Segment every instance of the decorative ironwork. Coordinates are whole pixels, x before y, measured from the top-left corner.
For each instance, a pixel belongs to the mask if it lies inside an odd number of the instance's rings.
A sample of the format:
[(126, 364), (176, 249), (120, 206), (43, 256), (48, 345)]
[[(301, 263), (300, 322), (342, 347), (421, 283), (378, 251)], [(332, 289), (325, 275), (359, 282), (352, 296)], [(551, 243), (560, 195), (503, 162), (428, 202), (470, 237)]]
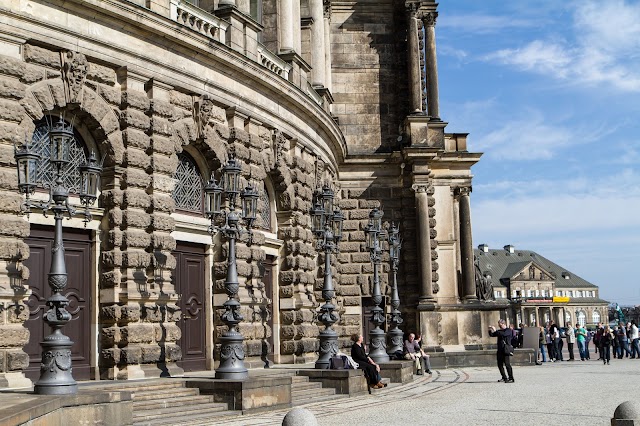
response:
[(203, 213), (203, 194), (204, 182), (199, 170), (194, 160), (188, 155), (183, 153), (178, 155), (179, 163), (173, 178), (176, 180), (176, 185), (172, 193), (172, 197), (176, 205), (176, 209), (181, 210), (198, 213)]
[(268, 191), (264, 190), (260, 192), (260, 202), (262, 206), (259, 213), (261, 219), (261, 223), (260, 228), (271, 231), (272, 227), (271, 216), (271, 205), (269, 196)]
[[(41, 157), (36, 170), (36, 181), (38, 187), (48, 189), (54, 187), (56, 182), (58, 172), (55, 165), (50, 161), (51, 155), (51, 142), (49, 136), (49, 131), (50, 125), (46, 120), (42, 120), (36, 126), (32, 139), (30, 149)], [(75, 132), (69, 142), (69, 166), (61, 171), (62, 184), (67, 188), (70, 193), (79, 193), (80, 189), (78, 185), (81, 181), (79, 167), (86, 162), (87, 158), (86, 145)]]
[(391, 303), (392, 311), (390, 317), (390, 328), (388, 333), (390, 344), (386, 352), (392, 357), (398, 353), (402, 353), (403, 349), (403, 332), (398, 326), (404, 322), (399, 309), (400, 305), (397, 282), (397, 275), (400, 259), (400, 253), (402, 245), (402, 240), (400, 236), (400, 231), (398, 226), (392, 223), (388, 238), (390, 250), (390, 259), (392, 275)]

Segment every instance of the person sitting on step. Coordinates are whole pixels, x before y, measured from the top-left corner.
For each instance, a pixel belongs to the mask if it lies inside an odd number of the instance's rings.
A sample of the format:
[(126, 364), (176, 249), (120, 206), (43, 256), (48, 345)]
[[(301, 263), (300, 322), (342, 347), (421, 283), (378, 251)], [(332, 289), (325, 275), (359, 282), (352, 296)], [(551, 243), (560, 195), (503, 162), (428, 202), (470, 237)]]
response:
[(415, 338), (415, 333), (410, 333), (407, 341), (406, 339), (404, 343), (405, 359), (410, 360), (415, 360), (417, 372), (418, 375), (422, 375), (425, 370), (427, 374), (431, 374), (430, 360), (428, 355), (423, 351), (419, 342)]

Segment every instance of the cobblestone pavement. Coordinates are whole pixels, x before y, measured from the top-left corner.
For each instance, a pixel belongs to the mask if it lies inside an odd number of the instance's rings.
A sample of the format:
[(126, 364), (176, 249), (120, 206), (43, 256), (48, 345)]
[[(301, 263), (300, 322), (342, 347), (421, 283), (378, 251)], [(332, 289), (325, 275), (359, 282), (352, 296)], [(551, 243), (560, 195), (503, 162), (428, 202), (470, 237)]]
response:
[[(640, 402), (640, 360), (636, 359), (611, 360), (611, 365), (604, 365), (600, 360), (547, 363), (540, 366), (515, 367), (514, 372), (516, 382), (512, 384), (498, 383), (499, 375), (497, 368), (474, 368), (439, 370), (430, 377), (418, 377), (413, 383), (374, 391), (372, 395), (313, 404), (302, 406), (314, 413), (320, 425), (399, 425), (510, 425), (542, 425), (546, 424), (591, 426), (608, 425), (616, 407), (626, 400), (635, 399)], [(202, 424), (235, 426), (256, 425), (280, 425), (288, 409), (254, 415), (247, 415), (226, 420), (220, 419)]]

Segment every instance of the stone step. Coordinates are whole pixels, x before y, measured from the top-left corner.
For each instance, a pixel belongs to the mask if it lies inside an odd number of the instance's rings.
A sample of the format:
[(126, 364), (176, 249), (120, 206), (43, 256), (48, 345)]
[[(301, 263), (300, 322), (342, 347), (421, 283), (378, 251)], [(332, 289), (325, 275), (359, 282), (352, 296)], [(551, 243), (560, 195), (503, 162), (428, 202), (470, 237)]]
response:
[(155, 419), (165, 422), (168, 421), (171, 416), (181, 421), (194, 416), (203, 416), (228, 410), (227, 404), (223, 403), (207, 403), (205, 404), (183, 405), (182, 406), (159, 409), (144, 410), (134, 411), (133, 419), (134, 423), (141, 423), (153, 420), (156, 425)]
[(347, 394), (330, 394), (332, 395), (318, 396), (313, 396), (308, 398), (296, 399), (292, 399), (291, 406), (298, 406), (313, 403), (328, 401), (333, 401), (339, 399), (345, 399), (349, 397)]
[(242, 415), (242, 411), (226, 410), (188, 416), (183, 416), (181, 415), (173, 417), (168, 416), (161, 419), (156, 419), (149, 421), (136, 421), (133, 426), (159, 426), (163, 425), (172, 426), (183, 426), (206, 425), (210, 425), (215, 424), (214, 419), (224, 419), (238, 417)]
[(146, 383), (143, 381), (137, 381), (137, 382), (110, 384), (106, 384), (100, 387), (106, 390), (121, 390), (133, 392), (140, 391), (164, 390), (168, 390), (178, 388), (184, 388), (184, 381), (176, 381), (156, 382)]
[(329, 395), (335, 394), (335, 388), (318, 388), (316, 389), (292, 390), (291, 394), (292, 400), (296, 400), (304, 398), (313, 398), (314, 396), (321, 397)]
[(292, 392), (297, 390), (322, 388), (322, 383), (318, 382), (300, 382), (296, 383), (292, 383), (291, 388)]
[(205, 395), (206, 396), (196, 395), (191, 395), (187, 396), (173, 397), (158, 399), (138, 400), (136, 397), (133, 405), (135, 410), (148, 410), (175, 407), (181, 407), (187, 405), (204, 404), (214, 402), (213, 396)]
[(292, 386), (294, 383), (309, 382), (309, 377), (307, 376), (292, 376)]
[(134, 401), (138, 401), (160, 399), (167, 399), (177, 397), (182, 397), (195, 396), (199, 395), (199, 389), (195, 388), (174, 388), (176, 389), (164, 390), (143, 390), (133, 392), (133, 397)]

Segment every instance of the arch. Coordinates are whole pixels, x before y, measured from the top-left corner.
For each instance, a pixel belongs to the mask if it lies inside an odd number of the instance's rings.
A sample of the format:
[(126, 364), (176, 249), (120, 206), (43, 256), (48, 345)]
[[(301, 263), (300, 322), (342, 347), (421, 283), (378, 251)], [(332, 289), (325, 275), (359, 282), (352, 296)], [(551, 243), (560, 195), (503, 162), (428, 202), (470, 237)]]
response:
[(578, 310), (576, 321), (580, 326), (584, 327), (586, 323), (586, 314), (584, 310), (580, 310), (579, 312)]
[(39, 121), (47, 114), (57, 114), (64, 111), (67, 117), (75, 116), (75, 123), (83, 123), (78, 127), (80, 132), (86, 131), (95, 142), (100, 158), (104, 157), (104, 165), (111, 166), (122, 163), (125, 149), (121, 133), (119, 129), (119, 119), (113, 109), (102, 96), (86, 86), (82, 87), (81, 103), (68, 103), (65, 99), (65, 90), (63, 81), (50, 79), (36, 83), (28, 87), (24, 97), (20, 102), (25, 111), (25, 116), (20, 126), (32, 135), (35, 129), (35, 123)]
[(597, 324), (601, 321), (601, 317), (599, 312), (596, 310), (594, 310), (592, 314), (592, 322), (593, 324)]

